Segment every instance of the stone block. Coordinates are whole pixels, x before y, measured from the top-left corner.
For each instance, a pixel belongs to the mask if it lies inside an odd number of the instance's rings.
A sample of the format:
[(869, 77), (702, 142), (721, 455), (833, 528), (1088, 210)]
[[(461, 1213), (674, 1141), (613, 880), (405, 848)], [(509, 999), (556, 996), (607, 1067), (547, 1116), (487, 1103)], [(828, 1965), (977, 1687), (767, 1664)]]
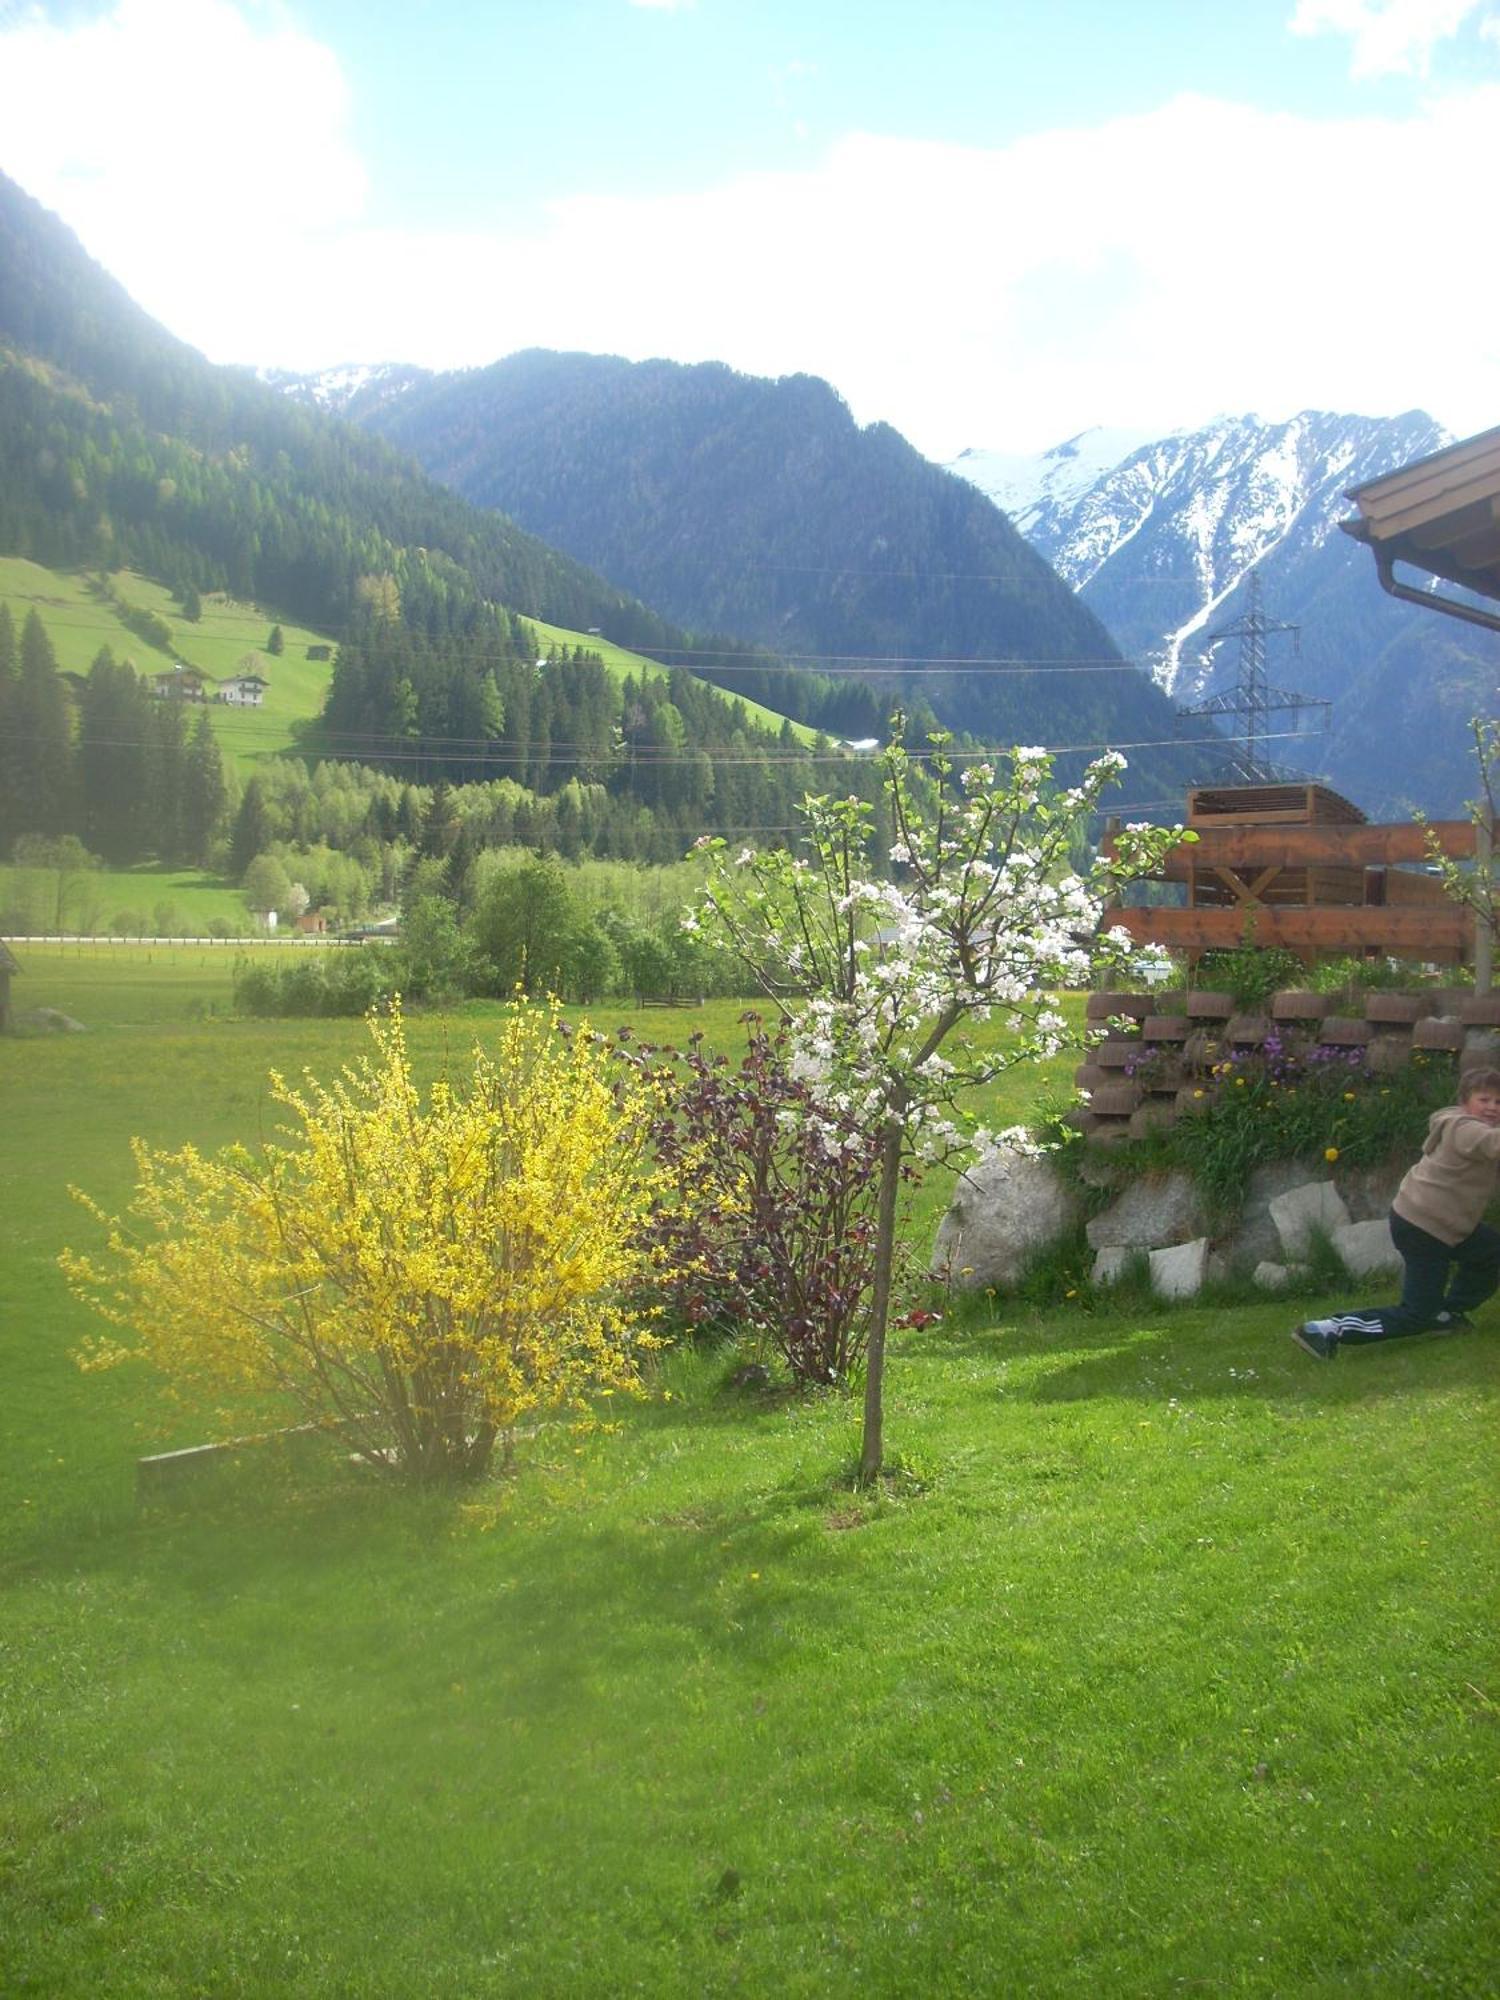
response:
[(1165, 1129), (1175, 1123), (1177, 1114), (1174, 1101), (1158, 1099), (1145, 1100), (1131, 1115), (1129, 1122), (1130, 1135), (1135, 1138), (1145, 1137), (1154, 1131)]
[(1213, 1021), (1227, 1020), (1235, 1011), (1234, 995), (1225, 992), (1202, 990), (1194, 990), (1187, 994), (1187, 1014), (1192, 1020)]
[(1103, 1085), (1116, 1082), (1118, 1078), (1117, 1073), (1094, 1063), (1085, 1063), (1075, 1069), (1073, 1081), (1077, 1089), (1091, 1092)]
[(1112, 1037), (1095, 1046), (1090, 1053), (1094, 1064), (1106, 1070), (1119, 1071), (1141, 1059), (1144, 1053), (1144, 1044), (1139, 1041)]
[(1372, 1072), (1379, 1075), (1390, 1075), (1400, 1071), (1409, 1063), (1412, 1045), (1410, 1033), (1398, 1031), (1377, 1033), (1367, 1047), (1367, 1063)]
[(1200, 1115), (1212, 1108), (1213, 1095), (1206, 1085), (1184, 1085), (1176, 1094), (1175, 1104), (1179, 1114)]
[(1277, 993), (1272, 997), (1271, 1014), (1275, 1021), (1321, 1021), (1331, 1008), (1328, 996), (1310, 991), (1289, 989)]
[(1201, 1029), (1191, 1034), (1183, 1045), (1182, 1056), (1184, 1062), (1196, 1070), (1203, 1070), (1220, 1058), (1225, 1047), (1221, 1032)]
[(1180, 1240), (1201, 1227), (1199, 1199), (1190, 1178), (1180, 1171), (1163, 1176), (1142, 1178), (1130, 1182), (1112, 1205), (1090, 1221), (1087, 1227), (1088, 1242), (1095, 1249), (1119, 1245), (1134, 1249), (1146, 1249)]
[(1086, 999), (1085, 1018), (1092, 1022), (1104, 1022), (1115, 1016), (1123, 1016), (1140, 1020), (1160, 1006), (1155, 996), (1111, 990), (1090, 993)]
[(1390, 992), (1370, 992), (1365, 996), (1364, 1013), (1366, 1020), (1372, 1023), (1412, 1025), (1424, 1016), (1436, 1011), (1427, 999), (1413, 994)]
[(1453, 1017), (1429, 1017), (1418, 1021), (1412, 1031), (1412, 1047), (1416, 1050), (1431, 1051), (1438, 1050), (1458, 1053), (1463, 1047), (1465, 1038), (1463, 1022)]
[(1105, 1072), (1112, 1080), (1092, 1090), (1089, 1108), (1098, 1116), (1128, 1115), (1137, 1109), (1144, 1094), (1141, 1086), (1133, 1082), (1121, 1082), (1116, 1079), (1115, 1073)]
[(1145, 1018), (1142, 1029), (1143, 1039), (1149, 1043), (1164, 1043), (1179, 1044), (1186, 1041), (1189, 1031), (1189, 1024), (1186, 1015), (1174, 1014), (1170, 1015), (1150, 1015)]
[(1356, 1277), (1401, 1269), (1402, 1261), (1392, 1241), (1388, 1224), (1385, 1220), (1372, 1219), (1349, 1223), (1334, 1230), (1331, 1238), (1334, 1247), (1351, 1275)]
[(1209, 1257), (1209, 1240), (1204, 1236), (1188, 1242), (1171, 1245), (1151, 1251), (1149, 1261), (1152, 1290), (1165, 1300), (1196, 1297), (1208, 1273)]
[(1319, 1034), (1320, 1041), (1327, 1045), (1343, 1047), (1361, 1047), (1367, 1045), (1371, 1037), (1371, 1030), (1365, 1019), (1349, 1015), (1329, 1015), (1323, 1020)]
[(1270, 1018), (1264, 1014), (1240, 1013), (1230, 1018), (1225, 1028), (1225, 1038), (1230, 1044), (1259, 1046), (1272, 1031)]
[(1471, 987), (1438, 987), (1428, 989), (1427, 996), (1435, 1014), (1445, 1017), (1458, 1017), (1463, 1003), (1475, 997)]
[(1471, 1068), (1500, 1068), (1500, 1030), (1478, 1027), (1470, 1027), (1465, 1029), (1465, 1037), (1459, 1060), (1460, 1075)]
[(1466, 1027), (1500, 1027), (1500, 995), (1491, 994), (1487, 995), (1471, 995), (1460, 1003), (1459, 1017)]
[(1285, 1255), (1294, 1259), (1305, 1255), (1316, 1229), (1329, 1234), (1350, 1222), (1347, 1209), (1333, 1182), (1324, 1181), (1303, 1184), (1271, 1199), (1269, 1206), (1270, 1215)]

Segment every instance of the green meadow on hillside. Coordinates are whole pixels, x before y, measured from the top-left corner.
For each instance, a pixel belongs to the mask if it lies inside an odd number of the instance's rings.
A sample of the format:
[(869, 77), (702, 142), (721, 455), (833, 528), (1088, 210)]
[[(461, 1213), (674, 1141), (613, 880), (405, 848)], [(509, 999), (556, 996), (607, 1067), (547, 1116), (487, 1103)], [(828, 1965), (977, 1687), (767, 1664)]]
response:
[[(515, 1474), (445, 1500), (377, 1491), (329, 1449), (261, 1446), (138, 1507), (136, 1456), (226, 1433), (232, 1415), (175, 1408), (137, 1373), (80, 1374), (70, 1356), (90, 1324), (56, 1272), (56, 1250), (93, 1240), (70, 1183), (115, 1206), (128, 1190), (128, 1137), (213, 1146), (267, 1132), (266, 1070), (331, 1072), (362, 1045), (360, 1023), (238, 1021), (211, 1010), (233, 952), (24, 948), (20, 989), (89, 1023), (88, 1035), (0, 1042), (0, 1182), (9, 1246), (0, 1266), (0, 1367), (4, 1372), (0, 1988), (9, 1994), (299, 1996), (706, 1994), (1218, 1994), (1278, 2000), (1488, 1995), (1499, 1941), (1485, 1840), (1495, 1823), (1494, 1306), (1471, 1337), (1362, 1351), (1321, 1369), (1287, 1341), (1284, 1306), (968, 1313), (893, 1345), (887, 1427), (893, 1475), (881, 1493), (851, 1487), (859, 1414), (851, 1398), (735, 1392), (723, 1352), (668, 1356), (641, 1402), (601, 1404), (593, 1427), (551, 1423), (520, 1443)], [(424, 1073), (496, 1019), (480, 1005), (409, 1024)], [(703, 1023), (726, 1047), (735, 1025), (727, 1002)]]
[[(318, 751), (316, 725), (328, 690), (334, 639), (219, 593), (204, 594), (200, 621), (185, 620), (176, 597), (165, 587), (133, 572), (120, 572), (111, 579), (120, 597), (135, 609), (158, 613), (172, 627), (173, 645), (168, 653), (147, 644), (122, 621), (119, 611), (82, 573), (55, 571), (18, 557), (0, 557), (0, 601), (9, 604), (18, 632), (33, 607), (40, 614), (63, 670), (85, 675), (101, 647), (109, 646), (118, 659), (131, 658), (144, 676), (167, 670), (179, 659), (218, 683), (242, 670), (258, 672), (270, 683), (260, 709), (209, 703), (209, 713), (223, 755), (245, 776), (265, 757)], [(628, 675), (664, 679), (666, 668), (594, 635), (528, 620), (540, 638), (539, 655), (549, 645), (598, 651), (616, 685)], [(748, 715), (765, 730), (779, 731), (784, 718), (752, 701), (741, 702)], [(275, 623), (283, 625), (284, 649), (279, 657), (266, 653), (266, 642)], [(329, 660), (309, 660), (308, 647), (329, 647)], [(793, 723), (800, 740), (812, 742), (815, 732)]]

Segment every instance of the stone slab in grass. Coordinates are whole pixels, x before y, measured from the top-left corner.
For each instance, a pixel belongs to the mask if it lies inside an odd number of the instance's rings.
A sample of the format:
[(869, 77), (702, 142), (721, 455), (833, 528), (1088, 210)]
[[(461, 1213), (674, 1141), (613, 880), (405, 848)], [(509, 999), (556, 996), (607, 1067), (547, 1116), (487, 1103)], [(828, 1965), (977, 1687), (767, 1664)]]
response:
[(1208, 1238), (1200, 1237), (1190, 1241), (1153, 1250), (1149, 1257), (1151, 1285), (1154, 1293), (1164, 1299), (1194, 1298), (1201, 1289), (1209, 1268), (1210, 1247)]
[(1092, 1282), (1096, 1285), (1107, 1285), (1116, 1283), (1123, 1274), (1133, 1253), (1129, 1248), (1123, 1245), (1111, 1245), (1101, 1249), (1097, 1252), (1092, 1270)]
[(1304, 1184), (1272, 1199), (1268, 1206), (1285, 1256), (1294, 1260), (1304, 1255), (1310, 1246), (1315, 1229), (1330, 1234), (1350, 1223), (1347, 1207), (1331, 1181)]
[(1403, 1261), (1392, 1242), (1388, 1222), (1378, 1219), (1349, 1223), (1333, 1231), (1330, 1240), (1351, 1276), (1359, 1276), (1400, 1270)]
[(1257, 1264), (1252, 1274), (1253, 1282), (1258, 1288), (1271, 1291), (1283, 1291), (1294, 1279), (1299, 1278), (1304, 1274), (1305, 1267), (1266, 1259)]

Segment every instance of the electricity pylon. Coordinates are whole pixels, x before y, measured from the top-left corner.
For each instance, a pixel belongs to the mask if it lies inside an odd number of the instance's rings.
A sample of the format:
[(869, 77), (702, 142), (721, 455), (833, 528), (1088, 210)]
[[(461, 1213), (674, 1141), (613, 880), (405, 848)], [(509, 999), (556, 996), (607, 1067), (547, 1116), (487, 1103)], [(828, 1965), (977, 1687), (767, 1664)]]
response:
[(1278, 688), (1266, 681), (1266, 639), (1272, 633), (1292, 633), (1295, 653), (1300, 654), (1300, 627), (1267, 618), (1262, 608), (1259, 571), (1253, 569), (1248, 576), (1249, 608), (1239, 619), (1209, 635), (1205, 643), (1205, 653), (1226, 639), (1237, 638), (1240, 644), (1237, 684), (1198, 705), (1177, 710), (1180, 723), (1210, 717), (1233, 717), (1230, 754), (1215, 776), (1221, 783), (1250, 784), (1282, 782), (1298, 776), (1268, 757), (1264, 748), (1271, 735), (1270, 722), (1272, 714), (1322, 710), (1322, 726), (1327, 726), (1331, 702)]

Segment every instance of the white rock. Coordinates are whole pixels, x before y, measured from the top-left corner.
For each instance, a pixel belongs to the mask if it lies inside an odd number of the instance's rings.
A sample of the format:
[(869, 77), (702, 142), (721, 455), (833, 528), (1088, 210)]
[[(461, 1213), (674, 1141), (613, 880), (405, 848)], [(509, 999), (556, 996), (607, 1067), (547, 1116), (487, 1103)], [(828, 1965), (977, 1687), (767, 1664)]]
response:
[(1077, 1218), (1077, 1196), (1061, 1183), (1048, 1160), (998, 1152), (960, 1177), (949, 1209), (938, 1228), (932, 1259), (933, 1274), (966, 1290), (1016, 1283), (1030, 1259), (1072, 1229)]
[(1399, 1270), (1402, 1266), (1402, 1260), (1392, 1241), (1388, 1224), (1385, 1220), (1367, 1220), (1348, 1224), (1333, 1231), (1331, 1241), (1349, 1273), (1356, 1276)]
[(1194, 1298), (1201, 1289), (1207, 1270), (1209, 1254), (1209, 1238), (1201, 1237), (1189, 1242), (1152, 1250), (1149, 1260), (1152, 1289), (1161, 1299)]
[(1310, 1246), (1314, 1231), (1320, 1230), (1329, 1235), (1349, 1222), (1348, 1210), (1332, 1181), (1304, 1184), (1272, 1199), (1269, 1205), (1270, 1214), (1286, 1256), (1292, 1260), (1303, 1256)]

